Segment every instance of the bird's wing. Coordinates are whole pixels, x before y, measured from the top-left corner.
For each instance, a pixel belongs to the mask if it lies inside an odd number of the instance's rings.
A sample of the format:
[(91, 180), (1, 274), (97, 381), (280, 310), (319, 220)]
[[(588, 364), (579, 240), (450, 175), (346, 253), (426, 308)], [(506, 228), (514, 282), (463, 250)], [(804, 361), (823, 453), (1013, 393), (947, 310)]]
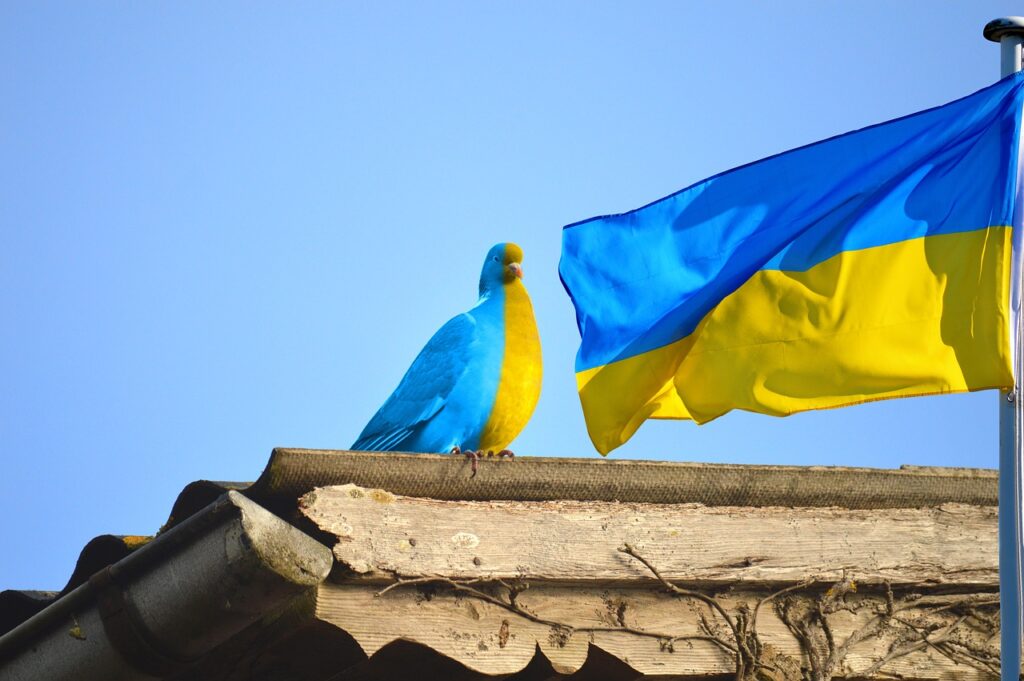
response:
[(451, 392), (468, 367), (473, 347), (477, 339), (476, 321), (468, 314), (461, 314), (450, 320), (435, 333), (415, 359), (396, 389), (370, 421), (352, 446), (353, 450), (374, 451), (387, 451), (410, 436), (443, 409)]

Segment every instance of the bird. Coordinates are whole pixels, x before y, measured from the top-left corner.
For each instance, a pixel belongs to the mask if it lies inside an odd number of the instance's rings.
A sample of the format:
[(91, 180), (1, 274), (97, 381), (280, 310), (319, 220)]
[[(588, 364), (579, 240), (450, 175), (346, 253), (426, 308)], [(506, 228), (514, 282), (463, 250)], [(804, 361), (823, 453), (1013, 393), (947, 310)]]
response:
[(480, 274), (478, 302), (469, 310), (450, 319), (427, 341), (393, 392), (367, 424), (350, 449), (365, 451), (393, 451), (462, 454), (471, 459), (473, 476), (482, 455), (515, 456), (508, 448), (530, 419), (541, 393), (542, 361), (540, 340), (532, 304), (523, 282), (522, 249), (514, 243), (500, 243), (489, 249)]

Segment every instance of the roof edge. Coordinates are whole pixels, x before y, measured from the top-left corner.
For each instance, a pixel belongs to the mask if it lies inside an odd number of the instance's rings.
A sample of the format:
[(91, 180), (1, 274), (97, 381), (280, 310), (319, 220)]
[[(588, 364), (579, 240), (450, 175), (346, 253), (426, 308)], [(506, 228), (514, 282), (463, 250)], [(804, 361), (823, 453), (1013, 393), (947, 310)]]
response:
[(451, 455), (275, 448), (261, 477), (244, 493), (273, 510), (284, 506), (294, 510), (295, 500), (318, 486), (352, 483), (362, 487), (380, 488), (396, 494), (445, 500), (491, 501), (496, 500), (525, 501), (571, 500), (652, 503), (700, 503), (711, 506), (833, 506), (853, 509), (908, 508), (956, 503), (984, 506), (998, 505), (998, 474), (996, 470), (908, 466), (898, 469), (693, 463), (585, 458), (520, 457), (513, 460), (484, 459), (474, 477), (469, 460)]
[[(151, 678), (182, 669), (263, 616), (302, 596), (326, 578), (334, 561), (329, 549), (237, 492), (229, 491), (208, 507), (102, 571), (0, 638), (0, 671), (6, 680), (51, 679)], [(211, 599), (208, 594), (221, 591), (230, 586), (223, 599)]]

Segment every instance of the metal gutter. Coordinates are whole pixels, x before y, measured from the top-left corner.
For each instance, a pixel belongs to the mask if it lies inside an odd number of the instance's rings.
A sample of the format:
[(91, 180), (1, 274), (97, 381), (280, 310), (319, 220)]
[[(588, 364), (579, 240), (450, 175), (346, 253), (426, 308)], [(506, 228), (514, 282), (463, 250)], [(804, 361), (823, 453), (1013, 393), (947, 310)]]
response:
[(210, 505), (131, 554), (92, 576), (89, 580), (0, 638), (0, 678), (11, 681), (75, 679), (81, 681), (155, 679), (180, 671), (264, 616), (274, 614), (324, 581), (334, 561), (329, 549), (237, 492), (229, 491)]

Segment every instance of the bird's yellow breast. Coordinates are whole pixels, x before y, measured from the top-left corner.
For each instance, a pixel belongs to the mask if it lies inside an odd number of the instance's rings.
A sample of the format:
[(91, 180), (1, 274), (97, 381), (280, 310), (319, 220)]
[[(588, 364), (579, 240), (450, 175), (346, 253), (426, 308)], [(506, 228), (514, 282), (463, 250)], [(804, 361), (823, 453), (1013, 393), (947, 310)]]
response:
[(542, 378), (542, 363), (540, 342), (532, 305), (526, 290), (521, 281), (517, 280), (504, 287), (504, 322), (505, 344), (500, 378), (494, 406), (482, 432), (479, 445), (480, 449), (498, 451), (507, 447), (521, 431), (531, 416), (539, 398)]

